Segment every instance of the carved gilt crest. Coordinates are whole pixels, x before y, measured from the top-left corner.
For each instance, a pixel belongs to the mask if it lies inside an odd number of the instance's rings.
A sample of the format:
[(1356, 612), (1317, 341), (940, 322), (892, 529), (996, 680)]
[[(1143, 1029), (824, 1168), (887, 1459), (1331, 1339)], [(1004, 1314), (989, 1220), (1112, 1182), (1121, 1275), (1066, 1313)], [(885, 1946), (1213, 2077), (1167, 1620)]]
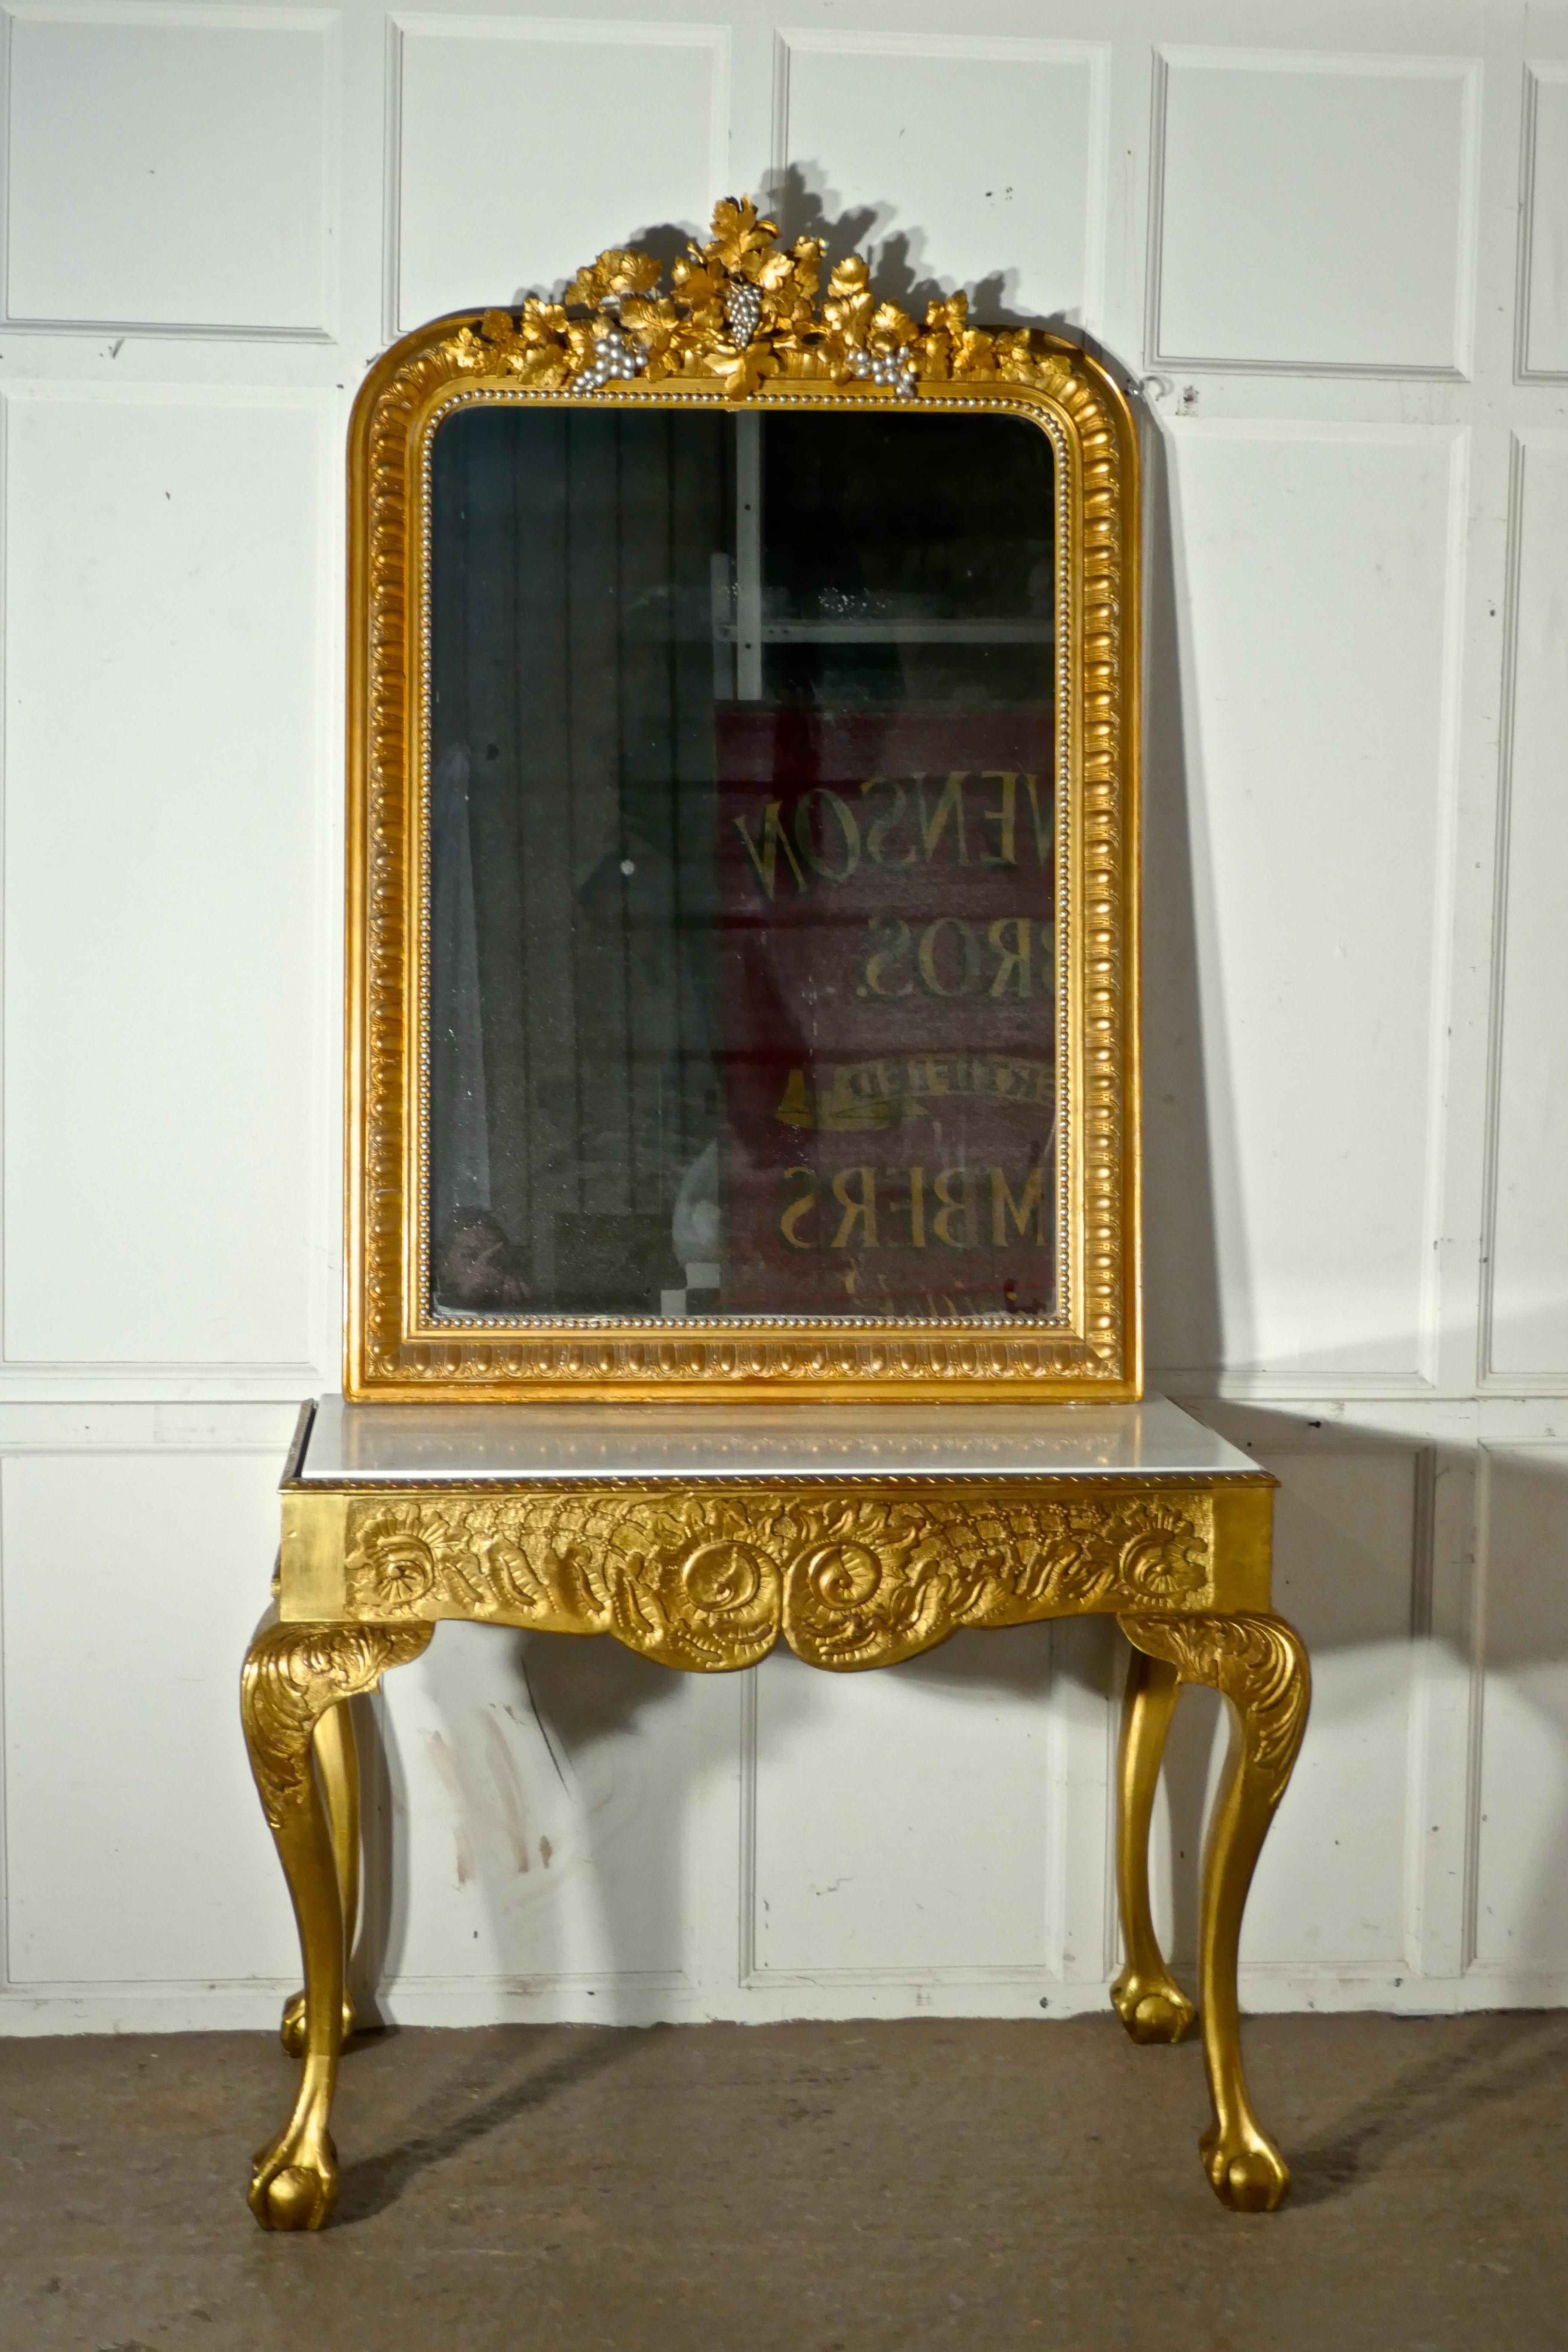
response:
[(723, 198), (715, 209), (710, 238), (672, 263), (668, 289), (658, 257), (634, 250), (608, 249), (575, 275), (560, 303), (530, 297), (518, 316), (498, 309), (486, 312), (478, 330), (463, 327), (450, 346), (459, 368), (489, 375), (503, 373), (535, 391), (597, 393), (617, 380), (720, 379), (729, 399), (748, 399), (774, 376), (915, 398), (919, 383), (974, 378), (1035, 383), (1059, 392), (1071, 375), (1070, 362), (1034, 329), (987, 331), (970, 325), (963, 293), (931, 302), (921, 326), (896, 303), (876, 298), (867, 260), (855, 254), (835, 264), (822, 290), (823, 242), (806, 236), (781, 247), (776, 222), (760, 216), (752, 199)]

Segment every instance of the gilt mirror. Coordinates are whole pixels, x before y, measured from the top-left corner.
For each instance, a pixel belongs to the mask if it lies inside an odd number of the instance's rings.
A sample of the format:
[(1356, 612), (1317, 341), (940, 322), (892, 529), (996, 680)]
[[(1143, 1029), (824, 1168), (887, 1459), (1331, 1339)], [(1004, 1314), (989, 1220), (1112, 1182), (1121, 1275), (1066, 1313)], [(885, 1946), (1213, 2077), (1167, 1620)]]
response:
[(825, 268), (815, 241), (785, 248), (751, 205), (730, 203), (671, 271), (640, 253), (605, 253), (552, 302), (440, 320), (385, 353), (358, 399), (351, 455), (348, 1391), (376, 1396), (1137, 1394), (1136, 1117), (1137, 452), (1128, 407), (1110, 373), (1081, 350), (1037, 331), (974, 328), (959, 296), (914, 320), (877, 297), (863, 260)]

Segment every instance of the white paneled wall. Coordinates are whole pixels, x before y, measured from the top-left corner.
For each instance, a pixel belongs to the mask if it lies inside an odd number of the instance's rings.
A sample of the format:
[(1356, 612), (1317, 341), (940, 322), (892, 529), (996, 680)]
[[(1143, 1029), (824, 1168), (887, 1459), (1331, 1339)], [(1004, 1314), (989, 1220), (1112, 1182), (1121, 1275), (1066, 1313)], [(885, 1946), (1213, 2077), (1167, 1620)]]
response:
[[(1568, 1999), (1568, 0), (713, 0), (420, 10), (40, 0), (5, 12), (0, 562), (5, 603), (0, 1213), (0, 2028), (265, 2023), (294, 1973), (291, 1922), (238, 1743), (234, 1681), (276, 1543), (275, 1480), (297, 1399), (337, 1381), (342, 436), (355, 383), (389, 337), (435, 313), (557, 284), (604, 244), (700, 227), (717, 194), (772, 186), (784, 218), (869, 247), (892, 292), (967, 287), (982, 310), (1081, 327), (1142, 387), (1149, 453), (1148, 1311), (1153, 1377), (1279, 1473), (1279, 1594), (1312, 1646), (1319, 1696), (1300, 1769), (1258, 1877), (1244, 1956), (1255, 2006), (1447, 2008)], [(1121, 1663), (1111, 1630), (1091, 1623), (969, 1638), (885, 1675), (832, 1679), (780, 1656), (737, 1678), (675, 1677), (614, 1647), (450, 1628), (366, 1710), (372, 1893), (364, 1956), (389, 2012), (410, 2021), (1066, 2011), (1100, 2003), (1116, 1960), (1108, 1802)], [(1159, 1898), (1177, 1953), (1193, 1949), (1197, 1835), (1220, 1756), (1215, 1707), (1185, 1701), (1156, 1828)]]

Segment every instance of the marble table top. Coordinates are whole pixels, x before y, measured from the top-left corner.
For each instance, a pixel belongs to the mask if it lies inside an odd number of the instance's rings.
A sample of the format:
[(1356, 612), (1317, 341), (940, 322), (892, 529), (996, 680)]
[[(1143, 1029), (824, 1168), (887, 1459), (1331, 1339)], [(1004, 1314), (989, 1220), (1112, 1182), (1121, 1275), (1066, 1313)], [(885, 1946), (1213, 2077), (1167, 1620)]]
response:
[(1079, 1402), (752, 1404), (351, 1404), (332, 1394), (304, 1409), (283, 1482), (292, 1491), (338, 1486), (613, 1479), (837, 1479), (882, 1475), (1026, 1479), (1038, 1476), (1153, 1476), (1273, 1483), (1255, 1461), (1162, 1396), (1130, 1404)]

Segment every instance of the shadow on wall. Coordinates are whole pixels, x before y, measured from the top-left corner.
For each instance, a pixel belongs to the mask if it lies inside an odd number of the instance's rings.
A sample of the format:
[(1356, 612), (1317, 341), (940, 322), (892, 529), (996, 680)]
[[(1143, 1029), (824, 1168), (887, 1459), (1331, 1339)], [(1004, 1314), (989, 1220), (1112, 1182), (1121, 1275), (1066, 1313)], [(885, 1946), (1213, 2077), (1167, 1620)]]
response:
[[(960, 288), (924, 268), (926, 236), (918, 225), (893, 226), (897, 208), (886, 205), (845, 208), (818, 164), (808, 161), (795, 163), (754, 190), (760, 211), (778, 224), (783, 243), (806, 236), (822, 240), (826, 270), (850, 254), (860, 253), (870, 262), (878, 293), (919, 319), (931, 301), (945, 299)], [(1075, 311), (1037, 314), (1017, 307), (1017, 270), (1002, 268), (964, 289), (973, 320), (993, 327), (1036, 326), (1075, 336), (1103, 360), (1110, 355), (1080, 329)], [(666, 268), (710, 234), (707, 221), (697, 223), (659, 222), (637, 229), (623, 241), (633, 249), (656, 256)], [(519, 286), (512, 296), (513, 308), (542, 290), (538, 287)], [(549, 290), (550, 299), (560, 299), (568, 281), (563, 279)]]
[[(635, 2000), (639, 1979), (656, 2011), (658, 1989), (680, 1977), (688, 1895), (682, 1843), (690, 1774), (700, 1769), (679, 1724), (650, 1725), (679, 1700), (679, 1677), (607, 1638), (586, 1640), (445, 1624), (420, 1664), (398, 1675), (395, 1727), (383, 1697), (357, 1704), (364, 1784), (365, 1891), (363, 1924), (353, 1970), (356, 2005), (374, 2015), (376, 1986), (405, 1974), (458, 1982), (473, 1973), (523, 1993), (554, 1982), (621, 1977)], [(439, 1948), (411, 1948), (410, 1889), (447, 1887)], [(405, 1748), (415, 1751), (448, 1800), (438, 1821), (410, 1815)]]

